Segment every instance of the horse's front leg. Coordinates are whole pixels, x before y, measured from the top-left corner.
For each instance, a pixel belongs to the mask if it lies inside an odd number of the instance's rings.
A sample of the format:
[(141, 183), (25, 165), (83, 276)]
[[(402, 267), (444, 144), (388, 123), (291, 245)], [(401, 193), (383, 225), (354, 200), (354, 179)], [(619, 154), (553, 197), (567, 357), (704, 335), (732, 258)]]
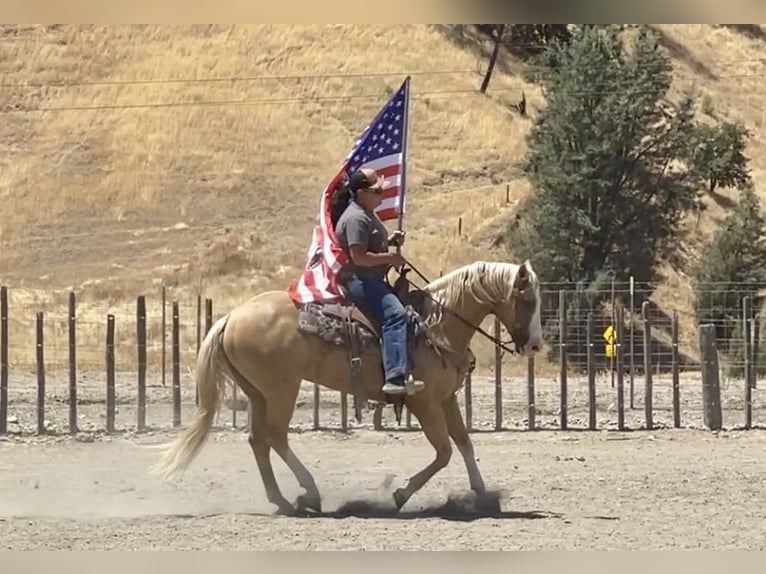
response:
[(461, 414), (456, 395), (454, 395), (444, 402), (444, 408), (448, 430), (463, 458), (468, 475), (470, 487), (476, 495), (476, 505), (478, 509), (489, 514), (499, 513), (501, 509), (499, 499), (496, 495), (487, 493), (484, 481), (476, 461), (473, 444), (468, 433)]
[(486, 490), (484, 482), (476, 460), (473, 445), (463, 420), (456, 395), (453, 395), (444, 402), (444, 407), (445, 417), (449, 435), (454, 441), (463, 458), (468, 475), (470, 488), (478, 494), (483, 494)]
[(412, 496), (416, 492), (422, 488), (435, 474), (449, 463), (452, 452), (444, 411), (439, 404), (422, 401), (425, 397), (417, 396), (419, 400), (413, 401), (413, 405), (408, 405), (412, 413), (418, 420), (425, 435), (436, 451), (435, 459), (424, 468), (409, 479), (406, 487), (397, 489), (393, 495), (397, 508), (401, 509)]

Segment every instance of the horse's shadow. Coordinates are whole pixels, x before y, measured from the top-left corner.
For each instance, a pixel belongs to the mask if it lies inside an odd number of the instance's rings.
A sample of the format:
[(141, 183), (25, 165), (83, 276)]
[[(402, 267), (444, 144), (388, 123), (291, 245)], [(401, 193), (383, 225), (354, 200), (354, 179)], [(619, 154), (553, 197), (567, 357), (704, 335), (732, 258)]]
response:
[[(348, 501), (335, 510), (317, 512), (312, 510), (296, 509), (291, 511), (261, 512), (245, 512), (235, 513), (245, 516), (264, 518), (318, 519), (345, 519), (349, 518), (368, 519), (406, 520), (437, 519), (461, 522), (470, 522), (483, 519), (498, 520), (523, 520), (560, 519), (569, 522), (562, 513), (541, 510), (523, 511), (503, 510), (489, 502), (483, 501), (473, 505), (466, 504), (466, 499), (450, 498), (445, 504), (411, 510), (399, 510), (391, 503), (363, 499)], [(585, 518), (611, 521), (620, 519), (615, 516), (599, 516), (586, 516)], [(178, 514), (174, 518), (200, 518), (199, 515)], [(205, 514), (209, 517), (232, 514), (225, 512)]]
[(434, 518), (451, 521), (468, 522), (483, 519), (529, 519), (562, 518), (562, 514), (542, 511), (520, 511), (502, 510), (491, 512), (457, 510), (440, 507), (427, 508), (408, 511), (404, 510), (398, 511), (394, 508), (371, 505), (365, 501), (355, 501), (353, 505), (347, 504), (334, 511), (297, 513), (293, 516), (303, 518), (326, 518), (341, 519), (350, 518), (404, 520), (414, 520)]
[[(499, 492), (489, 492), (477, 498), (474, 494), (450, 496), (445, 503), (412, 510), (400, 510), (390, 501), (359, 499), (344, 502), (336, 510), (318, 511), (306, 509), (295, 509), (288, 511), (260, 512), (236, 512), (240, 515), (263, 518), (316, 519), (344, 519), (348, 518), (402, 520), (439, 519), (450, 521), (467, 522), (484, 519), (497, 520), (523, 520), (560, 519), (570, 523), (561, 513), (538, 510), (525, 511), (501, 510)], [(589, 516), (584, 518), (604, 520), (620, 520), (614, 516)], [(209, 517), (232, 514), (230, 512), (214, 512), (203, 515)], [(174, 515), (175, 518), (200, 518), (200, 515)]]
[(411, 510), (398, 510), (392, 501), (385, 502), (361, 499), (347, 501), (334, 510), (318, 512), (310, 510), (297, 510), (284, 516), (299, 518), (326, 518), (339, 519), (352, 518), (375, 519), (410, 520), (434, 518), (445, 520), (468, 522), (481, 519), (529, 519), (562, 518), (561, 514), (543, 511), (520, 511), (502, 510), (500, 506), (500, 498), (498, 493), (488, 493), (479, 499), (471, 496), (451, 496), (445, 503)]

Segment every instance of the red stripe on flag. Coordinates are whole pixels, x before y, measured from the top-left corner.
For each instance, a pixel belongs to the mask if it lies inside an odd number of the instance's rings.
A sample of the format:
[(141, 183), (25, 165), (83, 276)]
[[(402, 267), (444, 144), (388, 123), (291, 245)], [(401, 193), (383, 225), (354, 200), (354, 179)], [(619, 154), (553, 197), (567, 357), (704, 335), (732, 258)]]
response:
[(392, 186), (394, 187), (387, 188), (383, 191), (382, 195), (383, 199), (387, 199), (395, 197), (399, 195), (401, 187), (397, 186)]
[(384, 221), (398, 218), (399, 212), (398, 208), (392, 207), (378, 211), (377, 214), (380, 219)]
[(401, 166), (400, 162), (395, 164), (389, 165), (379, 169), (375, 169), (377, 173), (385, 178), (390, 178), (401, 174)]

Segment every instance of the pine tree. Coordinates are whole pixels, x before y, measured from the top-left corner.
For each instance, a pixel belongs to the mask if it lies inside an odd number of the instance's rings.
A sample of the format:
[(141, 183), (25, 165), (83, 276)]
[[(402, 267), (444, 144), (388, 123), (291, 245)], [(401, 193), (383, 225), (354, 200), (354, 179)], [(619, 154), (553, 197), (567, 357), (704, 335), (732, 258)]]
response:
[(714, 323), (721, 346), (736, 355), (741, 353), (737, 345), (728, 345), (732, 338), (739, 340), (741, 336), (742, 300), (745, 296), (754, 297), (766, 281), (766, 224), (762, 214), (759, 200), (752, 184), (744, 185), (737, 205), (727, 216), (718, 231), (703, 252), (703, 256), (691, 270), (695, 283), (695, 296), (694, 307), (697, 320), (701, 323)]
[(713, 194), (720, 187), (741, 188), (751, 183), (751, 179), (747, 156), (745, 155), (746, 141), (750, 134), (743, 124), (736, 122), (724, 122), (719, 125), (700, 125), (696, 127), (693, 136), (690, 140), (687, 160), (703, 181), (709, 194)]
[(533, 188), (533, 195), (520, 212), (521, 225), (509, 233), (509, 246), (518, 257), (531, 257), (543, 280), (592, 283), (606, 275), (622, 281), (633, 275), (637, 281), (652, 281), (655, 263), (675, 247), (681, 217), (697, 203), (700, 176), (673, 166), (687, 157), (692, 132), (694, 99), (688, 94), (675, 106), (664, 100), (671, 85), (671, 59), (661, 51), (656, 38), (647, 30), (641, 30), (629, 55), (619, 35), (618, 27), (585, 26), (577, 30), (566, 44), (554, 42), (543, 56), (546, 71), (541, 78), (548, 102), (528, 136), (529, 155), (524, 168)]

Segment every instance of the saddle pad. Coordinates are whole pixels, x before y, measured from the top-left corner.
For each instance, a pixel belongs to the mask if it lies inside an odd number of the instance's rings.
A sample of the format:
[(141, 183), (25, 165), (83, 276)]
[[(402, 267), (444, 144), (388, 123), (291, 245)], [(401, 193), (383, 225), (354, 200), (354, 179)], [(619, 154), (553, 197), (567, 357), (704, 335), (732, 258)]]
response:
[[(324, 340), (339, 346), (347, 345), (347, 337), (343, 314), (343, 306), (335, 304), (321, 305), (314, 305), (308, 304), (299, 310), (298, 327), (301, 331), (318, 336)], [(372, 331), (366, 321), (359, 321), (356, 313), (353, 320), (360, 327), (357, 331), (360, 342), (363, 346), (379, 345), (378, 334)]]

